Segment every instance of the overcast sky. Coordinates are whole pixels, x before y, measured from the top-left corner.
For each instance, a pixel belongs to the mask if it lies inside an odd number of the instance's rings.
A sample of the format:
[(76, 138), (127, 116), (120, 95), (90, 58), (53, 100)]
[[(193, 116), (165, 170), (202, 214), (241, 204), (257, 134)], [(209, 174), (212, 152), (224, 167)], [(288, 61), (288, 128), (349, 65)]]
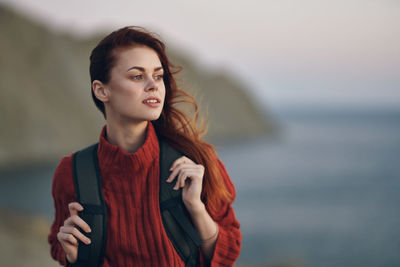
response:
[(94, 1), (72, 0), (65, 1), (45, 0), (0, 0), (44, 22), (52, 29), (71, 32), (84, 37), (97, 31), (110, 31), (126, 25), (141, 25), (159, 33), (166, 43), (179, 47), (186, 53), (191, 53), (199, 63), (211, 70), (221, 68), (231, 71), (236, 76), (249, 84), (256, 98), (274, 108), (296, 105), (353, 106), (400, 106), (400, 0), (337, 0), (333, 1), (315, 0), (292, 1), (278, 0), (248, 0), (244, 1), (222, 0), (210, 0), (126, 1), (120, 0), (108, 1), (100, 0)]

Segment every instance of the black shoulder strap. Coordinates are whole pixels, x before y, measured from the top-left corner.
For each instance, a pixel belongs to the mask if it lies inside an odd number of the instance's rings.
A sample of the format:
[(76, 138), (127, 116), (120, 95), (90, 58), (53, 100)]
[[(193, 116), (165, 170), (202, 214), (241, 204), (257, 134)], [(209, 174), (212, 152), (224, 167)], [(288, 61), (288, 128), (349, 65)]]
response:
[(100, 170), (99, 169), (97, 155), (97, 149), (98, 145), (97, 143), (74, 154), (73, 162), (74, 178), (76, 192), (78, 202), (83, 206), (84, 210), (79, 212), (79, 216), (91, 227), (91, 233), (87, 233), (82, 230), (81, 232), (91, 239), (91, 244), (87, 245), (80, 241), (79, 240), (78, 253), (78, 261), (72, 266), (100, 266), (101, 262), (103, 258), (106, 241), (106, 228), (106, 209), (102, 193)]
[[(78, 214), (82, 219), (88, 223), (93, 232), (87, 234), (85, 231), (80, 231), (93, 240), (89, 246), (79, 241), (78, 254), (78, 261), (71, 266), (100, 266), (104, 255), (104, 251), (106, 243), (106, 208), (102, 194), (100, 173), (97, 156), (97, 148), (98, 144), (96, 144), (75, 153), (73, 163), (75, 187), (77, 193), (78, 201), (85, 209)], [(160, 207), (163, 224), (167, 234), (186, 266), (194, 267), (199, 265), (199, 258), (198, 247), (201, 243), (201, 239), (196, 230), (188, 218), (188, 213), (182, 200), (182, 189), (177, 190), (173, 190), (174, 183), (168, 183), (165, 181), (170, 173), (169, 168), (175, 160), (183, 155), (159, 137), (160, 151)]]
[(159, 138), (160, 150), (160, 206), (163, 223), (168, 236), (180, 256), (184, 261), (186, 266), (196, 266), (199, 262), (198, 247), (201, 243), (201, 239), (196, 230), (188, 218), (188, 212), (182, 200), (182, 187), (178, 190), (173, 189), (176, 179), (171, 183), (167, 183), (166, 180), (170, 173), (169, 169), (175, 160), (183, 155), (161, 138)]

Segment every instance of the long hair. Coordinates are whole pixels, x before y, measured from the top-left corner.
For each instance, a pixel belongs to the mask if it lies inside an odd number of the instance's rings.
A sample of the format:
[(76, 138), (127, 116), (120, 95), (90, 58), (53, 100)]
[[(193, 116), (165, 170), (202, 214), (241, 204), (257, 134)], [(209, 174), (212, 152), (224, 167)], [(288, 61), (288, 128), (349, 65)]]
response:
[[(232, 203), (234, 197), (228, 190), (219, 169), (215, 150), (214, 146), (202, 140), (207, 130), (207, 127), (203, 120), (199, 124), (199, 116), (198, 107), (194, 98), (186, 92), (179, 89), (173, 75), (177, 73), (182, 69), (174, 66), (167, 57), (165, 50), (165, 44), (153, 33), (151, 33), (141, 27), (131, 26), (127, 26), (113, 32), (100, 41), (96, 47), (92, 50), (90, 57), (90, 70), (91, 82), (98, 80), (104, 83), (108, 83), (110, 79), (110, 72), (115, 64), (116, 58), (117, 48), (127, 48), (142, 45), (146, 46), (154, 50), (158, 55), (164, 70), (164, 82), (166, 91), (163, 109), (159, 118), (153, 122), (156, 132), (167, 140), (170, 144), (193, 160), (195, 162), (204, 166), (205, 171), (201, 196), (202, 201), (206, 203), (209, 211), (216, 215), (220, 202), (225, 202)], [(98, 109), (106, 116), (105, 111), (104, 103), (97, 98), (91, 89), (92, 97)], [(190, 116), (176, 106), (180, 104), (190, 104), (195, 112)]]

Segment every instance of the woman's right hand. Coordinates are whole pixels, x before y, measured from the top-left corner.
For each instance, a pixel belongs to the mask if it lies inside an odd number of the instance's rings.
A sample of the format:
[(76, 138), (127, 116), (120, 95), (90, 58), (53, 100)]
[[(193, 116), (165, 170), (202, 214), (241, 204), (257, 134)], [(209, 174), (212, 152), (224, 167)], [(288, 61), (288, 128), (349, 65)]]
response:
[(70, 215), (64, 222), (64, 225), (60, 227), (57, 237), (58, 240), (61, 244), (66, 254), (67, 260), (71, 263), (75, 263), (77, 259), (78, 253), (78, 244), (79, 244), (78, 240), (80, 240), (86, 244), (90, 244), (90, 239), (88, 238), (76, 228), (76, 226), (80, 227), (83, 231), (90, 232), (91, 230), (88, 224), (78, 216), (78, 211), (82, 211), (83, 207), (77, 202), (72, 202), (68, 204)]

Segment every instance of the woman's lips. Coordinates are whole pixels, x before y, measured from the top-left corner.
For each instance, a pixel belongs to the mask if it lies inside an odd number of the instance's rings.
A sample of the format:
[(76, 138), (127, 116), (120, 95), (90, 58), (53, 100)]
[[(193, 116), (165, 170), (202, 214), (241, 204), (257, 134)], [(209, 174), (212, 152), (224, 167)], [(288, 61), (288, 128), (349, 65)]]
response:
[(144, 104), (149, 106), (152, 107), (156, 107), (160, 106), (161, 102), (160, 99), (159, 99), (155, 97), (151, 97), (149, 98), (148, 98), (144, 100), (143, 101)]

